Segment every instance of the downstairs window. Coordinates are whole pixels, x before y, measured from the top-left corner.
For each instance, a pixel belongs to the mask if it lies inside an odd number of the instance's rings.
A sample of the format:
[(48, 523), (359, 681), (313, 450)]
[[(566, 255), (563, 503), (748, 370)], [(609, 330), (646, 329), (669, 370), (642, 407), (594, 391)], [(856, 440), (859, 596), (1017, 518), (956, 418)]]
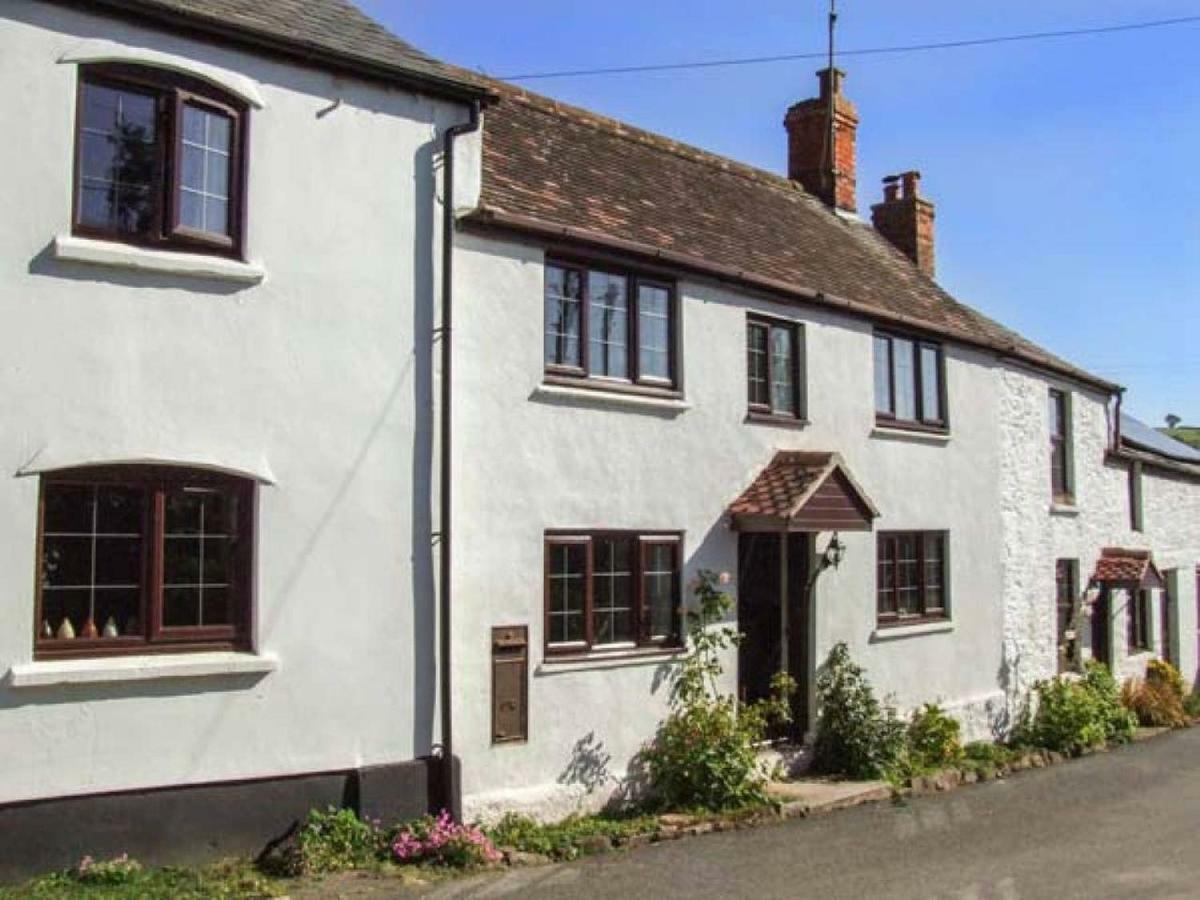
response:
[(179, 650), (246, 649), (249, 645), (253, 510), (253, 486), (250, 481), (205, 471), (116, 467), (57, 473), (43, 477), (41, 489), (35, 654), (38, 658), (91, 656)]
[(877, 613), (879, 626), (909, 624), (926, 620), (947, 619), (947, 552), (948, 536), (945, 531), (924, 532), (882, 532), (877, 535)]
[(576, 653), (594, 650), (678, 645), (680, 641), (680, 601), (681, 536), (677, 533), (596, 532), (548, 535), (545, 540), (545, 644), (548, 653)]

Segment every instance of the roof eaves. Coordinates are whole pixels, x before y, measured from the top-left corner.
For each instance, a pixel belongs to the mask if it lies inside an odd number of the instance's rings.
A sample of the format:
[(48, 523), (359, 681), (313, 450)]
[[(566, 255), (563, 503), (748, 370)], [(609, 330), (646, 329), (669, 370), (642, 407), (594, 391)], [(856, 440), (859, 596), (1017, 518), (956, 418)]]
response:
[(343, 51), (241, 24), (231, 24), (179, 9), (170, 9), (142, 0), (43, 0), (61, 5), (91, 9), (102, 14), (129, 19), (140, 24), (150, 23), (184, 29), (209, 39), (215, 38), (256, 51), (272, 53), (315, 66), (396, 84), (425, 93), (462, 102), (494, 102), (499, 97), (490, 87), (465, 75), (460, 79), (421, 68), (392, 64), (366, 56)]

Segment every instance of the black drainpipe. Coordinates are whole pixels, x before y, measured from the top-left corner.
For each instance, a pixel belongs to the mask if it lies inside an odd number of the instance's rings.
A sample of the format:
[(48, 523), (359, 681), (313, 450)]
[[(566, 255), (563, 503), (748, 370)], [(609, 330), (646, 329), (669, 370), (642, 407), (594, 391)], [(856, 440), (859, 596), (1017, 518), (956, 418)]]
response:
[(440, 451), (440, 504), (438, 542), (440, 554), (439, 583), (439, 657), (441, 736), (441, 796), (443, 808), (451, 812), (456, 820), (461, 820), (461, 795), (452, 742), (451, 645), (451, 496), (452, 307), (453, 281), (452, 276), (455, 222), (454, 207), (454, 143), (457, 136), (478, 130), (481, 119), (481, 103), (473, 101), (468, 121), (448, 127), (443, 136), (443, 211), (441, 323), (436, 332), (441, 342)]

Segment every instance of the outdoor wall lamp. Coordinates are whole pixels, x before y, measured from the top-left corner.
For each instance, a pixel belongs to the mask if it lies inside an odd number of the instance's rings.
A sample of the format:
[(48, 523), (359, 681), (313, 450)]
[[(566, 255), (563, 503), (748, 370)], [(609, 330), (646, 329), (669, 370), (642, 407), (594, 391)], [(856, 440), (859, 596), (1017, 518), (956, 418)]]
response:
[(820, 562), (820, 569), (824, 570), (829, 567), (838, 568), (845, 554), (846, 547), (840, 539), (839, 535), (835, 532), (830, 539), (825, 549), (822, 554)]

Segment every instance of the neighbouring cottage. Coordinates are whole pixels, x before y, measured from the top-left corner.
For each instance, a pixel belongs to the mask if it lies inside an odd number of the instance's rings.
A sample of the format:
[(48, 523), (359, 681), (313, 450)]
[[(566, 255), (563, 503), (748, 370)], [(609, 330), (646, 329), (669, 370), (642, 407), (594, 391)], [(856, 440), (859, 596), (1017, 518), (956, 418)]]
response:
[[(1071, 365), (955, 300), (934, 282), (934, 210), (913, 171), (888, 180), (868, 224), (856, 215), (855, 111), (836, 72), (822, 72), (819, 95), (786, 111), (789, 177), (778, 176), (432, 61), (339, 0), (18, 0), (0, 10), (0, 71), (16, 136), (0, 150), (12, 201), (0, 234), (2, 358), (0, 532), (0, 738), (10, 761), (0, 779), (0, 879), (125, 850), (154, 863), (252, 851), (283, 832), (310, 807), (339, 802), (392, 820), (448, 805), (485, 818), (513, 808), (548, 817), (597, 806), (623, 790), (630, 762), (661, 720), (696, 572), (727, 571), (746, 643), (727, 659), (727, 688), (753, 700), (785, 666), (799, 681), (795, 739), (812, 729), (814, 667), (841, 640), (902, 708), (939, 699), (978, 737), (1004, 728), (1027, 686), (1059, 669), (1074, 640), (1127, 676), (1161, 654), (1196, 679), (1200, 456), (1120, 414), (1121, 388)], [(1078, 633), (1062, 614), (1083, 593), (1097, 612)], [(830, 100), (835, 112), (833, 154), (822, 152)]]
[[(795, 738), (814, 725), (814, 669), (841, 640), (903, 710), (936, 699), (961, 720), (970, 738), (1004, 731), (1029, 687), (1065, 664), (1073, 639), (1124, 676), (1138, 674), (1154, 654), (1172, 658), (1192, 682), (1197, 672), (1197, 565), (1200, 561), (1200, 466), (1174, 441), (1147, 442), (1119, 412), (1121, 389), (1062, 360), (952, 298), (934, 282), (934, 209), (912, 171), (888, 179), (867, 224), (856, 215), (856, 109), (844, 94), (842, 73), (825, 70), (816, 96), (787, 110), (788, 178), (762, 171), (507, 85), (485, 116), (482, 202), (463, 221), (458, 246), (456, 515), (466, 560), (455, 568), (457, 607), (471, 626), (455, 628), (456, 714), (466, 811), (489, 818), (515, 806), (547, 817), (598, 804), (620, 790), (630, 762), (665, 713), (671, 668), (682, 652), (680, 608), (699, 569), (728, 572), (745, 643), (727, 658), (727, 688), (750, 700), (764, 695), (771, 675), (784, 666), (799, 680)], [(1070, 621), (1071, 600), (1085, 591), (1096, 613), (1079, 635)], [(513, 684), (506, 643), (516, 637), (529, 674)], [(835, 125), (834, 167), (823, 164), (831, 100)]]

